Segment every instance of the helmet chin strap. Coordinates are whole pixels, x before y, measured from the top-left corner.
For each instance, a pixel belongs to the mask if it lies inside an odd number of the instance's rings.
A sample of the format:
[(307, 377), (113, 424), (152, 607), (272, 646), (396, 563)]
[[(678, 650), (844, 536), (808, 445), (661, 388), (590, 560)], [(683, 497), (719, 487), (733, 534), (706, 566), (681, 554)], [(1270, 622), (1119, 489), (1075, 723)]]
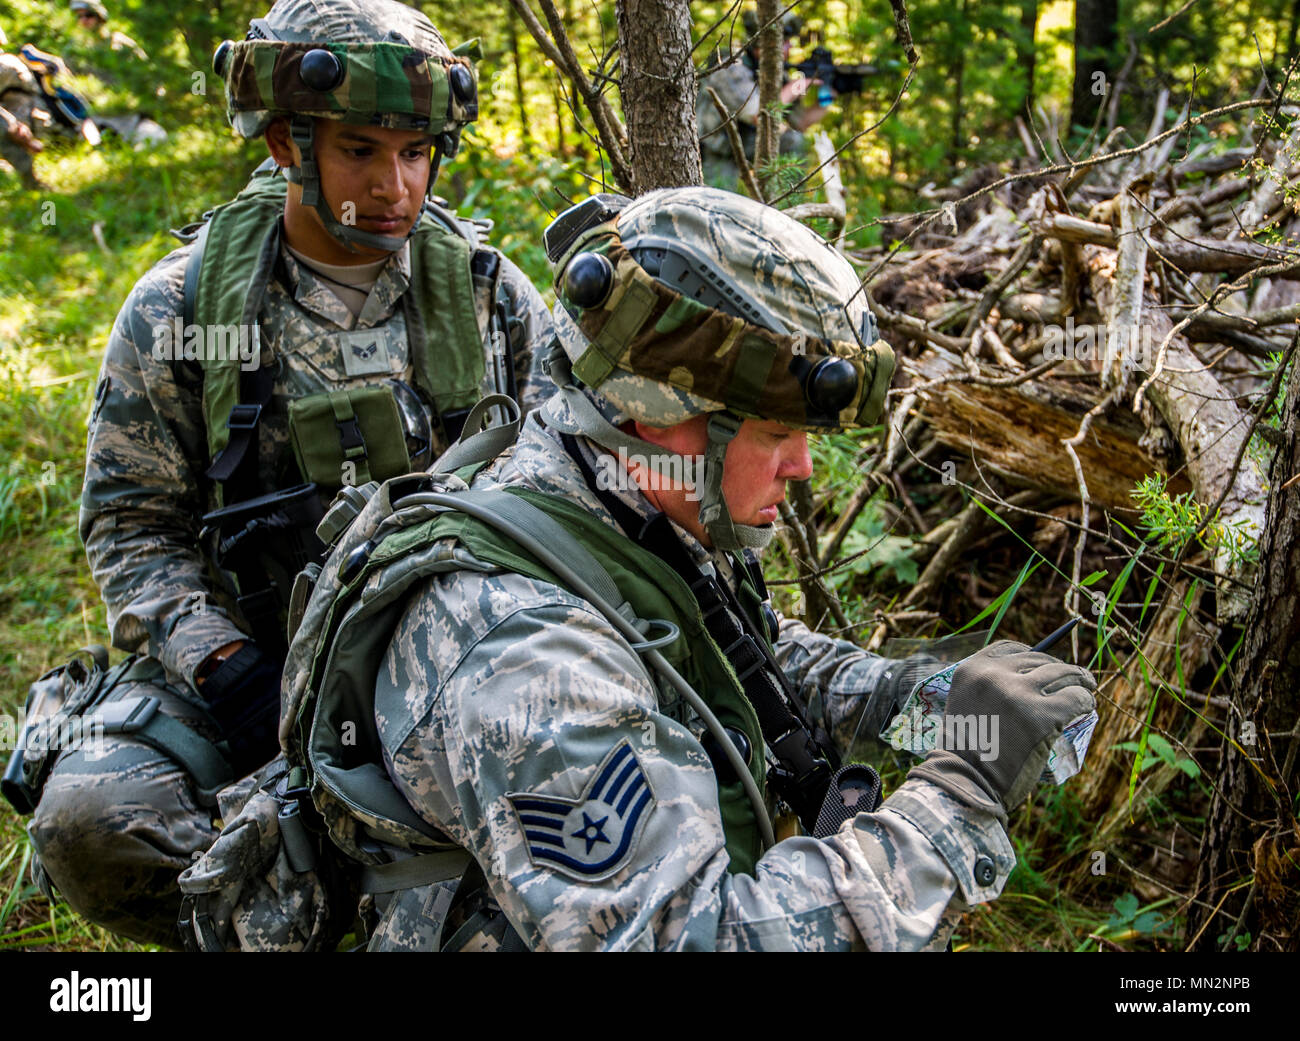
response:
[[(713, 548), (727, 552), (739, 552), (744, 549), (761, 550), (770, 543), (775, 534), (775, 525), (754, 526), (734, 523), (722, 493), (724, 462), (727, 446), (739, 430), (742, 421), (728, 412), (710, 414), (708, 425), (709, 444), (706, 450), (700, 497), (699, 521), (708, 533)], [(572, 424), (556, 424), (563, 432), (583, 435), (612, 452), (621, 448), (629, 455), (636, 453), (650, 470), (670, 479), (676, 477), (670, 454), (663, 447), (626, 433), (612, 424), (573, 381), (570, 362), (558, 343), (544, 364), (574, 419)]]
[[(414, 233), (419, 223), (418, 218), (404, 236), (385, 236), (366, 232), (354, 226), (343, 224), (335, 218), (320, 188), (319, 170), (314, 147), (314, 124), (310, 117), (294, 115), (290, 124), (291, 139), (298, 146), (302, 159), (301, 166), (286, 167), (286, 175), (289, 181), (302, 187), (302, 204), (314, 208), (327, 232), (349, 250), (358, 252), (358, 246), (389, 252), (399, 251)], [(438, 157), (436, 151), (425, 193), (426, 197), (436, 175)]]
[(761, 550), (769, 544), (775, 533), (774, 525), (757, 526), (740, 524), (733, 521), (723, 494), (722, 487), (727, 446), (738, 433), (742, 420), (728, 412), (710, 413), (707, 425), (708, 445), (705, 456), (703, 487), (700, 496), (699, 521), (708, 533), (714, 548), (729, 552), (739, 552), (744, 549)]

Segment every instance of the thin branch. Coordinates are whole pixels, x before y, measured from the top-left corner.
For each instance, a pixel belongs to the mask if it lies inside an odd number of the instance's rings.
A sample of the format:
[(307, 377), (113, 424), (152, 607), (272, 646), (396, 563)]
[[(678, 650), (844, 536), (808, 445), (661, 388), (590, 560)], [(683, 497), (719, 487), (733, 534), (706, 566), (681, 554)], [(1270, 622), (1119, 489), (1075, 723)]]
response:
[(753, 170), (745, 155), (742, 141), (734, 123), (735, 113), (729, 113), (717, 92), (712, 86), (706, 86), (705, 90), (723, 121), (722, 127), (725, 131), (736, 163), (746, 186), (754, 199), (760, 202), (764, 201), (764, 197)]

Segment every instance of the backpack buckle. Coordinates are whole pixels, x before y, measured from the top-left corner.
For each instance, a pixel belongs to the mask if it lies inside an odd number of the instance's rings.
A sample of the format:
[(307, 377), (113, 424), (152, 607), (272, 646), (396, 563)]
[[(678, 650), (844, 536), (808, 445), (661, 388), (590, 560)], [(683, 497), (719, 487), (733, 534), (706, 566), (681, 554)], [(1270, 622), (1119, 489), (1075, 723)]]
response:
[(260, 419), (262, 411), (262, 406), (258, 404), (239, 403), (233, 406), (227, 420), (227, 428), (232, 431), (251, 431), (255, 430)]

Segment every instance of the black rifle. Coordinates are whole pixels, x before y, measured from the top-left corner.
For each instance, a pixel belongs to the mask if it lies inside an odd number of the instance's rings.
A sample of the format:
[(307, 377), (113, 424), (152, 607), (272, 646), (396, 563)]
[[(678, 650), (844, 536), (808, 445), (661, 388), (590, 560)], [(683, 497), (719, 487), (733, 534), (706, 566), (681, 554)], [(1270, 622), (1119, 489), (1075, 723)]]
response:
[(838, 95), (843, 95), (862, 92), (866, 78), (893, 72), (899, 66), (895, 60), (878, 65), (868, 63), (840, 64), (835, 62), (829, 49), (823, 46), (813, 48), (809, 57), (799, 63), (785, 62), (786, 69), (795, 70), (812, 80), (819, 80), (821, 84), (818, 91), (818, 105), (827, 106), (833, 101), (831, 91)]
[(284, 620), (296, 574), (309, 563), (323, 561), (327, 549), (314, 532), (324, 513), (315, 484), (305, 484), (250, 499), (205, 514), (201, 538), (211, 545), (216, 566), (235, 577), (239, 593), (237, 604), (258, 643), (272, 653), (284, 654)]

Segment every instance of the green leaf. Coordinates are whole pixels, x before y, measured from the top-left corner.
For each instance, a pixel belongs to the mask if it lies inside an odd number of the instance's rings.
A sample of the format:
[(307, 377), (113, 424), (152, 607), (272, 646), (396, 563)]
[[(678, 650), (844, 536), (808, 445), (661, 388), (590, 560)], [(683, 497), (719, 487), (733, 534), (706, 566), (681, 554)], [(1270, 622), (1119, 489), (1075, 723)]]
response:
[(1025, 581), (1045, 558), (1035, 553), (1036, 558), (1027, 562), (1012, 585), (956, 632), (961, 633), (976, 625), (990, 614), (996, 612), (996, 616), (990, 628), (986, 642), (991, 641), (995, 632), (1011, 601)]
[(1116, 925), (1123, 925), (1131, 922), (1138, 913), (1140, 905), (1137, 896), (1130, 892), (1118, 898), (1114, 902)]
[(1159, 930), (1163, 924), (1163, 920), (1159, 913), (1149, 911), (1139, 915), (1132, 921), (1132, 928), (1137, 932), (1149, 935), (1153, 934)]
[(991, 642), (1006, 611), (1021, 587), (1027, 579), (1039, 565), (1040, 561), (1032, 559), (1025, 564), (1017, 578), (1007, 593), (992, 623), (986, 642)]
[(1162, 561), (1159, 565), (1148, 586), (1145, 596), (1141, 613), (1138, 622), (1139, 629), (1144, 619), (1166, 564)]
[(1148, 746), (1159, 759), (1172, 766), (1176, 763), (1177, 757), (1175, 750), (1166, 738), (1157, 733), (1153, 733), (1148, 736)]
[(1086, 587), (1095, 584), (1110, 573), (1107, 571), (1094, 571), (1085, 578), (1080, 581), (1080, 585)]
[(1109, 639), (1107, 628), (1109, 619), (1114, 610), (1136, 564), (1145, 547), (1139, 546), (1138, 550), (1131, 556), (1111, 587), (1107, 595), (1105, 608), (1097, 624), (1098, 652), (1099, 656), (1106, 646)]

